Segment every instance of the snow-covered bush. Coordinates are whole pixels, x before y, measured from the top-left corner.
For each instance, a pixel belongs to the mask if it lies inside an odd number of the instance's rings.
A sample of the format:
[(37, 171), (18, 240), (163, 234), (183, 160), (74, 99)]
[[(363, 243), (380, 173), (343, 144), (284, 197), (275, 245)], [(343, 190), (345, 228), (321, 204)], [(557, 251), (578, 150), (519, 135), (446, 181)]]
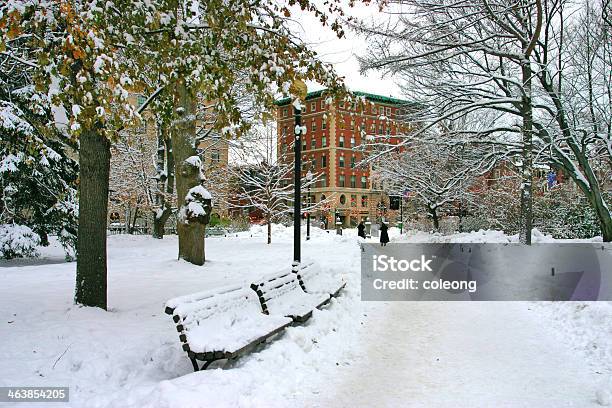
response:
[(534, 197), (534, 227), (536, 227), (542, 232), (561, 239), (590, 238), (601, 234), (597, 217), (584, 195), (579, 192), (572, 189), (570, 183), (567, 183), (557, 186), (541, 195)]
[(31, 257), (39, 255), (36, 249), (40, 242), (40, 237), (35, 233), (29, 227), (16, 224), (0, 224), (0, 258), (9, 259), (24, 257)]
[[(597, 218), (584, 195), (568, 182), (557, 186), (547, 191), (539, 191), (534, 195), (533, 210), (533, 227), (544, 233), (559, 239), (569, 239), (590, 238), (601, 234)], [(520, 215), (520, 204), (516, 193), (517, 189), (512, 187), (512, 184), (493, 187), (477, 198), (476, 205), (470, 212), (469, 216), (462, 218), (462, 230), (467, 231), (490, 230), (488, 229), (502, 230), (508, 234), (514, 234), (518, 232)]]

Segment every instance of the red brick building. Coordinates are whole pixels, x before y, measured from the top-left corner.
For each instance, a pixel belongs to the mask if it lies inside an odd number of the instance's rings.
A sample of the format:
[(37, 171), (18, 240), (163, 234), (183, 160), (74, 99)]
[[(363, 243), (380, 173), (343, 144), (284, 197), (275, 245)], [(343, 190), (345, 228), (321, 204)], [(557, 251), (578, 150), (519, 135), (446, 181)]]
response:
[[(338, 215), (345, 226), (353, 225), (369, 216), (372, 221), (381, 214), (378, 208), (382, 200), (385, 207), (389, 207), (388, 199), (370, 180), (371, 166), (356, 166), (364, 157), (364, 151), (359, 148), (369, 135), (375, 135), (384, 138), (385, 142), (397, 144), (400, 140), (395, 136), (404, 129), (397, 119), (408, 103), (398, 99), (360, 92), (353, 92), (359, 101), (351, 103), (331, 100), (324, 90), (308, 93), (302, 111), (302, 123), (307, 129), (306, 135), (302, 137), (302, 177), (309, 171), (322, 177), (311, 190), (311, 203), (328, 200), (326, 205), (314, 215), (327, 218), (329, 227), (333, 226), (334, 214)], [(294, 110), (289, 98), (277, 101), (278, 156), (292, 161), (294, 141)]]

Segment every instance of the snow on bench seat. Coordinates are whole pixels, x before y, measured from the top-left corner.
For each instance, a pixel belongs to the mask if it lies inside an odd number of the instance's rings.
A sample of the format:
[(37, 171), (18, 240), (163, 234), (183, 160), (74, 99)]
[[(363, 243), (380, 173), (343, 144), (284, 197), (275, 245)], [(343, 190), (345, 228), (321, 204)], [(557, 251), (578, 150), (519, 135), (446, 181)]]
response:
[(333, 297), (337, 296), (342, 289), (346, 286), (346, 282), (339, 278), (323, 271), (318, 263), (312, 262), (300, 265), (298, 274), (304, 288), (307, 293), (320, 294), (328, 294)]
[(200, 360), (208, 362), (203, 368), (215, 360), (235, 357), (279, 332), (293, 321), (289, 318), (277, 315), (271, 316), (263, 313), (257, 294), (247, 287), (228, 287), (219, 289), (214, 292), (202, 292), (169, 300), (166, 304), (166, 311), (171, 313), (179, 331), (179, 337), (193, 364), (196, 371), (198, 370), (195, 360)]
[(251, 288), (256, 291), (265, 313), (274, 316), (284, 316), (292, 318), (295, 322), (302, 322), (310, 318), (314, 309), (322, 306), (330, 300), (329, 294), (314, 294), (306, 293), (300, 284), (299, 280), (299, 276), (292, 272), (286, 270), (277, 273), (264, 276), (258, 281), (252, 284)]

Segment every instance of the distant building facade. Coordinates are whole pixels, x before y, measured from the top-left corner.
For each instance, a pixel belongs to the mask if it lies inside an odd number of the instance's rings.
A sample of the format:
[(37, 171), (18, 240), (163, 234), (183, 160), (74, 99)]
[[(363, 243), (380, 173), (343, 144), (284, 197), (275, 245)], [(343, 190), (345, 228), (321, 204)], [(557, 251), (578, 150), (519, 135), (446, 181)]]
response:
[[(378, 185), (371, 183), (371, 166), (357, 166), (367, 152), (359, 147), (373, 136), (380, 138), (390, 144), (398, 144), (400, 140), (397, 135), (407, 130), (406, 125), (399, 123), (398, 118), (406, 107), (408, 102), (399, 99), (361, 92), (353, 92), (359, 101), (351, 103), (329, 99), (324, 91), (310, 92), (306, 97), (302, 111), (302, 123), (307, 129), (306, 135), (302, 137), (302, 174), (304, 178), (308, 171), (322, 178), (311, 189), (310, 203), (317, 203), (323, 201), (321, 208), (312, 214), (319, 221), (326, 220), (328, 228), (332, 228), (338, 217), (343, 226), (350, 226), (368, 218), (373, 222), (385, 214), (389, 208), (389, 199)], [(281, 160), (293, 161), (295, 134), (294, 109), (290, 99), (286, 98), (276, 102), (278, 154)], [(303, 202), (307, 202), (309, 198), (303, 198)]]

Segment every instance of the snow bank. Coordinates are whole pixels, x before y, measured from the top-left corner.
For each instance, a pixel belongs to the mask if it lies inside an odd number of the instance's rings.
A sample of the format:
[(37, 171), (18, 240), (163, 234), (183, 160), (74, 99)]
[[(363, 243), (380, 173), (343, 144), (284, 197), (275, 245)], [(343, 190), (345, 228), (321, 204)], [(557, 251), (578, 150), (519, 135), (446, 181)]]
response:
[[(503, 231), (495, 230), (481, 230), (473, 232), (461, 233), (446, 235), (438, 233), (418, 231), (408, 231), (401, 235), (398, 228), (389, 228), (390, 238), (392, 242), (427, 242), (450, 243), (518, 243), (519, 239), (518, 234), (512, 235), (506, 235)], [(602, 237), (595, 237), (590, 239), (574, 240), (568, 240), (556, 239), (549, 235), (544, 234), (535, 228), (532, 232), (532, 243), (539, 243), (564, 242), (602, 242)]]
[(537, 311), (541, 313), (544, 321), (550, 322), (556, 329), (564, 334), (564, 340), (575, 349), (587, 355), (593, 361), (599, 362), (600, 368), (604, 368), (612, 373), (612, 302), (536, 302), (535, 306)]

